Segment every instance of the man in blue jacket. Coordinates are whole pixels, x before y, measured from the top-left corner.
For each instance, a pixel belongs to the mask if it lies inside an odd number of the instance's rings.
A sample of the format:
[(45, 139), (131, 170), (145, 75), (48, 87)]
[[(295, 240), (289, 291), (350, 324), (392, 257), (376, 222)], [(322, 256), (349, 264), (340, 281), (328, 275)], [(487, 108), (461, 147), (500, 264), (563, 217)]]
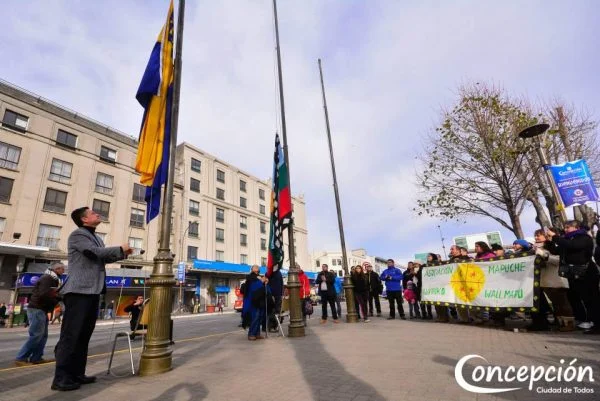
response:
[(403, 307), (402, 288), (402, 280), (403, 276), (401, 270), (395, 267), (393, 259), (387, 259), (387, 269), (382, 272), (381, 276), (381, 280), (385, 282), (387, 298), (390, 306), (390, 315), (387, 320), (395, 319), (395, 302), (397, 302), (400, 319), (405, 320), (406, 319)]

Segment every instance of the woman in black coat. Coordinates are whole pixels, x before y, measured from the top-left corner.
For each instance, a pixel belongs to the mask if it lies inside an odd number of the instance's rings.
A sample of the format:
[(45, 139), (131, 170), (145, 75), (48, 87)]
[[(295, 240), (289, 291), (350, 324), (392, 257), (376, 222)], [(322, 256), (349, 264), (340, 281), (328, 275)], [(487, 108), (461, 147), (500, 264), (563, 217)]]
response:
[[(550, 229), (547, 234), (553, 239), (548, 245), (548, 249), (551, 253), (560, 255), (560, 265), (588, 265), (581, 277), (569, 277), (569, 286), (584, 304), (588, 322), (589, 320), (595, 325), (584, 332), (587, 334), (600, 334), (600, 292), (599, 285), (600, 277), (597, 266), (592, 259), (594, 251), (594, 245), (592, 237), (581, 226), (580, 222), (573, 220), (565, 222), (565, 235), (559, 236)], [(577, 310), (577, 305), (573, 305), (574, 312)]]
[(357, 265), (352, 273), (351, 278), (352, 283), (354, 287), (354, 293), (355, 299), (359, 306), (360, 312), (358, 310), (359, 316), (361, 312), (364, 322), (369, 322), (367, 308), (368, 290), (369, 290), (366, 276), (361, 266)]

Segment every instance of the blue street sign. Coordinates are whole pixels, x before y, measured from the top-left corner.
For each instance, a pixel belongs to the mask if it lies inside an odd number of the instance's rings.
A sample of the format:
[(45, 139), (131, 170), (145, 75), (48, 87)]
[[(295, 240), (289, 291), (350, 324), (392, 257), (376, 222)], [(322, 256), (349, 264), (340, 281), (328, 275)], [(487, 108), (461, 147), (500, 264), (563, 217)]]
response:
[(185, 262), (180, 262), (178, 265), (178, 280), (181, 282), (185, 282)]
[(599, 200), (598, 194), (588, 166), (584, 159), (568, 162), (558, 165), (553, 165), (549, 167), (561, 197), (563, 203), (566, 207), (578, 204), (582, 205), (587, 202)]

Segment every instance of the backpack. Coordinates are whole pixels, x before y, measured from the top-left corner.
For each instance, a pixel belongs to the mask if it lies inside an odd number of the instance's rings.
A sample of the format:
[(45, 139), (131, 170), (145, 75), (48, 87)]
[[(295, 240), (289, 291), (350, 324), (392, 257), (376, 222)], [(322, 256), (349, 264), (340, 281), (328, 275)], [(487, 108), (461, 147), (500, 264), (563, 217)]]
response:
[(311, 301), (310, 298), (304, 299), (303, 310), (304, 315), (308, 315), (309, 316), (313, 314), (313, 306)]

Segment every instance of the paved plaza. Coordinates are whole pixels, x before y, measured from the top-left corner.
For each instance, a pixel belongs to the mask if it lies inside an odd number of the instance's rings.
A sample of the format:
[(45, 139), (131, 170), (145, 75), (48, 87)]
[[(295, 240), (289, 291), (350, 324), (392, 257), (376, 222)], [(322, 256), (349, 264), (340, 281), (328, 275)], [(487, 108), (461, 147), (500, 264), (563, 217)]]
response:
[[(89, 359), (88, 374), (98, 375), (98, 383), (83, 386), (80, 390), (63, 393), (49, 390), (55, 365), (0, 369), (1, 400), (13, 401), (28, 400), (58, 401), (79, 400), (274, 400), (391, 400), (414, 401), (459, 400), (597, 400), (600, 393), (598, 383), (600, 338), (579, 333), (524, 333), (484, 327), (437, 323), (430, 321), (389, 321), (384, 318), (373, 318), (371, 323), (319, 325), (319, 309), (310, 321), (306, 337), (293, 339), (272, 336), (263, 341), (247, 342), (245, 332), (232, 326), (229, 331), (178, 340), (174, 347), (173, 370), (163, 375), (151, 377), (132, 377), (128, 371), (128, 355), (122, 352), (116, 356), (116, 377), (106, 375), (107, 355), (100, 354)], [(595, 383), (570, 383), (569, 387), (580, 386), (593, 390), (594, 394), (558, 395), (540, 394), (526, 389), (497, 394), (475, 394), (463, 390), (455, 380), (454, 369), (458, 360), (469, 353), (484, 356), (490, 364), (502, 366), (558, 365), (561, 357), (569, 363), (575, 357), (579, 366), (588, 364), (593, 367)], [(472, 368), (465, 367), (465, 378), (471, 378)]]

